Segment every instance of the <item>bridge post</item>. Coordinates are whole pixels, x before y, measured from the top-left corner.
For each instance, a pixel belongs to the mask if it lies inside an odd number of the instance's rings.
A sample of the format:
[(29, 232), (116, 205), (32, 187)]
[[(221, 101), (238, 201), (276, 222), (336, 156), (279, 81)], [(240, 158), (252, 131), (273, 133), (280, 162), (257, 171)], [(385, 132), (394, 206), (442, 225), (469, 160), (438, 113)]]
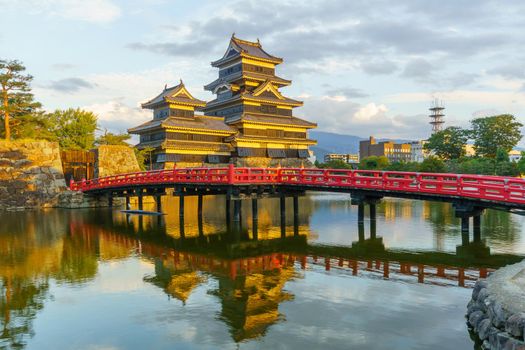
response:
[(474, 242), (480, 242), (481, 240), (481, 215), (475, 215), (473, 218), (473, 234)]
[(241, 203), (240, 199), (237, 199), (233, 201), (234, 212), (233, 215), (233, 220), (235, 223), (239, 223), (241, 218), (240, 215), (241, 207)]
[(161, 195), (159, 194), (155, 194), (156, 209), (158, 213), (162, 212), (162, 208)]
[(280, 219), (281, 233), (281, 237), (285, 238), (286, 234), (286, 198), (284, 193), (281, 193), (280, 198)]
[(293, 220), (294, 232), (294, 236), (298, 236), (299, 234), (299, 200), (298, 195), (294, 195), (293, 198)]
[(369, 204), (370, 216), (370, 220), (372, 221), (376, 221), (376, 205), (375, 203), (371, 203)]
[(227, 226), (229, 226), (231, 218), (231, 195), (227, 193), (225, 202), (226, 220)]
[(183, 194), (180, 194), (179, 197), (179, 218), (184, 219), (184, 205), (185, 199)]
[(464, 233), (469, 233), (469, 217), (467, 216), (462, 216), (461, 219), (461, 232)]
[(255, 198), (252, 198), (252, 222), (253, 238), (254, 240), (258, 240), (258, 201), (257, 197), (253, 197)]
[(358, 221), (358, 241), (360, 242), (364, 242), (365, 240), (365, 236), (364, 223)]
[(202, 217), (203, 205), (203, 197), (200, 193), (198, 196), (198, 217), (200, 218)]
[(358, 223), (364, 223), (364, 205), (365, 204), (362, 203), (358, 204)]
[(138, 197), (138, 208), (139, 210), (143, 210), (143, 197), (142, 190), (139, 190)]
[(376, 239), (376, 222), (375, 220), (371, 220), (370, 223), (370, 237), (372, 240)]
[(129, 194), (126, 194), (125, 201), (126, 201), (126, 205), (125, 205), (127, 210), (131, 209), (130, 208), (130, 198)]
[(113, 207), (113, 197), (111, 193), (109, 193), (108, 196), (108, 207)]

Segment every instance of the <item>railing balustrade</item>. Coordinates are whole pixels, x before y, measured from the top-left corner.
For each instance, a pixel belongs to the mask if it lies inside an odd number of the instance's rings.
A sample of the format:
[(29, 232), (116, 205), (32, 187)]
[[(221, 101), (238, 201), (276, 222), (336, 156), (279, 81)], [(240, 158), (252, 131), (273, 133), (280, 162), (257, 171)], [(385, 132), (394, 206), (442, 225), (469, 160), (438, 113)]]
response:
[(391, 171), (323, 169), (235, 167), (207, 168), (175, 168), (171, 170), (158, 170), (109, 176), (101, 178), (70, 183), (70, 190), (87, 191), (138, 185), (202, 184), (231, 185), (256, 184), (297, 185), (305, 186), (348, 188), (358, 189), (381, 190), (396, 192), (414, 192), (427, 194), (444, 195), (521, 204), (525, 204), (525, 179), (496, 176), (457, 174), (403, 172)]

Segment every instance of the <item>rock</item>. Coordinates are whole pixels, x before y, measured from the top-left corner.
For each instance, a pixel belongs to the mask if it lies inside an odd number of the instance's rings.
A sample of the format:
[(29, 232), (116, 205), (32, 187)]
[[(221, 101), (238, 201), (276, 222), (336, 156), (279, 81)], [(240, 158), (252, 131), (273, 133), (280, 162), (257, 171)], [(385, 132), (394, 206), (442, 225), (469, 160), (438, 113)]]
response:
[(488, 316), (491, 320), (493, 325), (498, 328), (503, 329), (508, 316), (508, 314), (504, 309), (499, 301), (495, 301), (495, 302), (490, 304), (488, 308)]
[(486, 317), (484, 313), (482, 311), (478, 310), (479, 311), (475, 311), (469, 315), (468, 321), (470, 325), (474, 328), (476, 328), (476, 327), (481, 320)]
[(512, 335), (512, 336), (521, 338), (523, 335), (523, 333), (525, 325), (525, 313), (521, 313), (519, 314), (514, 314), (510, 316), (507, 320), (505, 324), (505, 331)]
[(487, 287), (487, 283), (486, 280), (478, 280), (475, 284), (475, 285), (473, 289), (472, 298), (473, 300), (477, 300), (478, 295), (481, 289), (482, 289)]
[(484, 340), (488, 338), (490, 327), (491, 329), (491, 323), (490, 319), (486, 318), (485, 318), (478, 323), (478, 327), (477, 329), (478, 335), (481, 340)]
[(479, 302), (484, 302), (489, 294), (487, 288), (483, 288), (478, 292), (476, 300)]

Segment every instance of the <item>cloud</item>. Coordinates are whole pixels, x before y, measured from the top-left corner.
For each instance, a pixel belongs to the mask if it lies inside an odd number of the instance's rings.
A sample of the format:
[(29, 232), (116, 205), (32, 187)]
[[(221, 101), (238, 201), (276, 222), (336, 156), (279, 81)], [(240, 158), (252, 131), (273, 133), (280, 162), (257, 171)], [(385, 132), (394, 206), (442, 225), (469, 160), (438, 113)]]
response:
[(346, 99), (335, 96), (325, 96), (321, 97), (311, 97), (305, 98), (303, 110), (297, 113), (300, 116), (318, 123), (320, 131), (325, 131), (343, 134), (350, 134), (365, 137), (373, 134), (379, 137), (392, 138), (403, 138), (410, 139), (423, 138), (428, 136), (429, 128), (426, 116), (416, 115), (390, 114), (388, 108), (385, 104), (370, 102), (363, 104), (359, 104)]
[(60, 92), (67, 93), (73, 93), (77, 92), (82, 89), (88, 88), (92, 88), (95, 86), (84, 79), (72, 77), (54, 81), (49, 84), (49, 88)]
[(386, 61), (379, 61), (363, 62), (361, 65), (363, 71), (371, 75), (377, 75), (388, 74), (392, 73), (397, 70), (397, 66), (398, 65), (393, 62), (385, 60)]
[(16, 11), (17, 9), (21, 8), (28, 13), (36, 15), (44, 15), (60, 17), (69, 20), (76, 20), (90, 22), (97, 22), (99, 23), (110, 22), (121, 16), (121, 9), (110, 0), (47, 0), (43, 1), (39, 0), (27, 0), (23, 1), (11, 0), (0, 0), (0, 5), (9, 6)]
[(72, 69), (76, 67), (76, 65), (68, 63), (55, 63), (51, 65), (51, 67), (52, 69), (61, 71), (68, 70)]
[(522, 60), (521, 62), (517, 63), (508, 64), (496, 67), (487, 71), (487, 73), (492, 74), (499, 75), (505, 78), (514, 79), (518, 78), (519, 79), (525, 79), (525, 67)]
[(418, 58), (412, 60), (407, 63), (403, 71), (402, 76), (404, 77), (413, 78), (421, 80), (427, 80), (432, 74), (435, 67), (428, 61), (422, 58)]
[(113, 99), (108, 101), (84, 106), (81, 108), (94, 112), (98, 117), (99, 124), (102, 129), (106, 129), (111, 132), (118, 133), (123, 133), (129, 128), (139, 125), (152, 118), (151, 111), (142, 109), (139, 107), (132, 107), (126, 104), (120, 99)]
[(354, 98), (361, 98), (370, 96), (366, 93), (365, 93), (360, 89), (348, 87), (345, 87), (341, 88), (337, 88), (331, 89), (325, 92), (329, 95), (340, 96), (344, 96), (344, 97), (349, 99)]

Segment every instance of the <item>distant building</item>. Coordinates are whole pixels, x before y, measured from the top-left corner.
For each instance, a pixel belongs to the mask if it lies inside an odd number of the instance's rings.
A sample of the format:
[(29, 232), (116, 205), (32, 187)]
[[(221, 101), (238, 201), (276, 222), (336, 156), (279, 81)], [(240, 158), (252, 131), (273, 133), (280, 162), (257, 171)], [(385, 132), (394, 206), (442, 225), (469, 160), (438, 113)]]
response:
[(372, 156), (384, 156), (391, 162), (407, 162), (411, 161), (412, 154), (411, 151), (411, 143), (395, 143), (392, 141), (386, 141), (377, 143), (374, 137), (370, 136), (369, 140), (360, 141), (360, 150), (359, 154), (360, 160)]
[(465, 156), (470, 157), (474, 157), (476, 155), (476, 151), (474, 147), (475, 146), (471, 144), (467, 144), (464, 146)]
[(324, 162), (334, 161), (335, 160), (339, 160), (349, 164), (358, 164), (359, 162), (359, 155), (357, 154), (340, 154), (332, 153), (330, 154), (326, 154), (324, 157)]
[(418, 141), (414, 141), (410, 143), (411, 149), (411, 154), (410, 161), (419, 163), (423, 162), (425, 158), (426, 158), (430, 155), (429, 152), (424, 149), (424, 145), (428, 142), (425, 140), (422, 140)]
[(522, 158), (521, 151), (517, 150), (516, 150), (510, 150), (508, 154), (510, 162), (511, 161), (517, 162)]

